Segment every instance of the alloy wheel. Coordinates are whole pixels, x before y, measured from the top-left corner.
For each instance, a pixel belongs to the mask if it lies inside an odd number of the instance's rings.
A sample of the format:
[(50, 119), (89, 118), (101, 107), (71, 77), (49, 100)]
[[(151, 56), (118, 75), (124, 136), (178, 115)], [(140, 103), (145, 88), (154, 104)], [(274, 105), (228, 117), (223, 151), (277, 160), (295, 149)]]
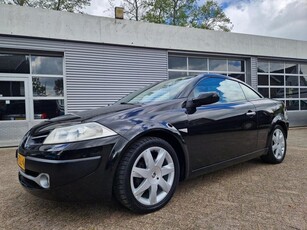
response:
[(279, 129), (275, 129), (272, 136), (272, 151), (275, 157), (279, 160), (283, 158), (285, 150), (285, 138), (283, 132)]
[(174, 182), (175, 174), (175, 169), (173, 159), (168, 151), (161, 147), (150, 147), (143, 151), (138, 157), (134, 163), (131, 171), (130, 180), (131, 190), (133, 195), (137, 201), (144, 205), (154, 205), (158, 203), (164, 199), (167, 195), (171, 189)]

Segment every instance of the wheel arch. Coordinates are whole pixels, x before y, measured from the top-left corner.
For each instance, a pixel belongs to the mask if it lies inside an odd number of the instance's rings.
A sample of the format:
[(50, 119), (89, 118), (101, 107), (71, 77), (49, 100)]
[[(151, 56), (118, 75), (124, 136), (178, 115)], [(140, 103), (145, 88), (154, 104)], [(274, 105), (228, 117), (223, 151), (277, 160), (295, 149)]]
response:
[(138, 137), (138, 139), (148, 136), (157, 137), (162, 139), (166, 141), (172, 146), (176, 153), (178, 158), (180, 169), (180, 181), (184, 180), (187, 176), (187, 165), (188, 159), (183, 148), (182, 143), (172, 134), (166, 131), (160, 130), (151, 130), (143, 135)]
[[(288, 122), (287, 122), (280, 120), (275, 121), (277, 122), (272, 123), (272, 125), (269, 133), (267, 139), (267, 150), (266, 154), (262, 155), (261, 158), (264, 162), (274, 164), (281, 163), (285, 157), (286, 152), (286, 148), (287, 144), (286, 141), (288, 133)], [(284, 146), (284, 152), (282, 158), (276, 158), (276, 156), (272, 156), (276, 154), (274, 154), (271, 146), (272, 136), (277, 126), (279, 126), (279, 129), (283, 132), (285, 141)]]
[(288, 124), (288, 122), (282, 114), (280, 114), (274, 118), (272, 122), (271, 127), (269, 134), (270, 135), (271, 135), (276, 125), (280, 125), (283, 129), (285, 134), (286, 139), (288, 135), (289, 122)]
[(273, 129), (276, 125), (280, 125), (283, 129), (285, 133), (285, 136), (287, 139), (288, 135), (288, 124), (287, 126), (286, 122), (284, 122), (280, 120), (279, 121), (278, 120), (272, 128), (273, 131)]
[(284, 132), (286, 140), (288, 136), (288, 132), (289, 124), (285, 121), (281, 119), (276, 119), (276, 120), (272, 122), (270, 130), (267, 137), (267, 142), (266, 146), (269, 147), (270, 142), (270, 138), (274, 130), (274, 129), (277, 125), (281, 126)]
[(172, 146), (176, 153), (178, 158), (180, 169), (180, 178), (179, 176), (180, 182), (188, 177), (189, 167), (189, 160), (186, 146), (183, 139), (180, 134), (179, 131), (175, 132), (172, 130), (165, 129), (160, 127), (161, 128), (155, 128), (151, 129), (141, 132), (137, 135), (134, 136), (127, 142), (125, 144), (118, 155), (117, 159), (116, 160), (115, 171), (117, 171), (117, 168), (120, 161), (124, 155), (125, 152), (137, 141), (145, 137), (157, 137), (162, 139), (166, 141)]

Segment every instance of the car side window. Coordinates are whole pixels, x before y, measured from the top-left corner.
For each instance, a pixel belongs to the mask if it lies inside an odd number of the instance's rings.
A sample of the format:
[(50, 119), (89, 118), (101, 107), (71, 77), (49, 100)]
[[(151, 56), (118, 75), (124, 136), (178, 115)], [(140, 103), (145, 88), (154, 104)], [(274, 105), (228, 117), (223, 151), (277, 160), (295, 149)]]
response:
[(240, 84), (241, 87), (248, 101), (249, 100), (256, 100), (261, 98), (261, 96), (259, 95), (251, 89), (248, 87), (242, 84)]
[(220, 99), (219, 102), (223, 103), (227, 103), (231, 102), (240, 101), (246, 100), (245, 96), (238, 82), (233, 81), (228, 79), (218, 78), (206, 78), (197, 83), (191, 95), (195, 98), (199, 96), (201, 94), (209, 92), (215, 92), (219, 95)]

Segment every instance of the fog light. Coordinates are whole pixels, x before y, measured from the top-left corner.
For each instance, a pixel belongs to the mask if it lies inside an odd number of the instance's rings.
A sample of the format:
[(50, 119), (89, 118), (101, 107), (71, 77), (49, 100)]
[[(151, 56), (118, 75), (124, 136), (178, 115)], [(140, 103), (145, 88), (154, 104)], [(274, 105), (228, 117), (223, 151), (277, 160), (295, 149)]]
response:
[(41, 187), (46, 189), (50, 187), (49, 175), (47, 174), (40, 174), (39, 177), (39, 184)]

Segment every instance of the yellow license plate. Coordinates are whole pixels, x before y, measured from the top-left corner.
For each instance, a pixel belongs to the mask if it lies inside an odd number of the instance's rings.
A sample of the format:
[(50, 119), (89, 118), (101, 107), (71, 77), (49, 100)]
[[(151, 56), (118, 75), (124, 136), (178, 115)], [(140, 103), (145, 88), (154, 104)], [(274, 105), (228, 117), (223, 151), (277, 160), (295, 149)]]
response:
[(25, 170), (25, 157), (20, 154), (18, 154), (18, 165), (21, 169)]

